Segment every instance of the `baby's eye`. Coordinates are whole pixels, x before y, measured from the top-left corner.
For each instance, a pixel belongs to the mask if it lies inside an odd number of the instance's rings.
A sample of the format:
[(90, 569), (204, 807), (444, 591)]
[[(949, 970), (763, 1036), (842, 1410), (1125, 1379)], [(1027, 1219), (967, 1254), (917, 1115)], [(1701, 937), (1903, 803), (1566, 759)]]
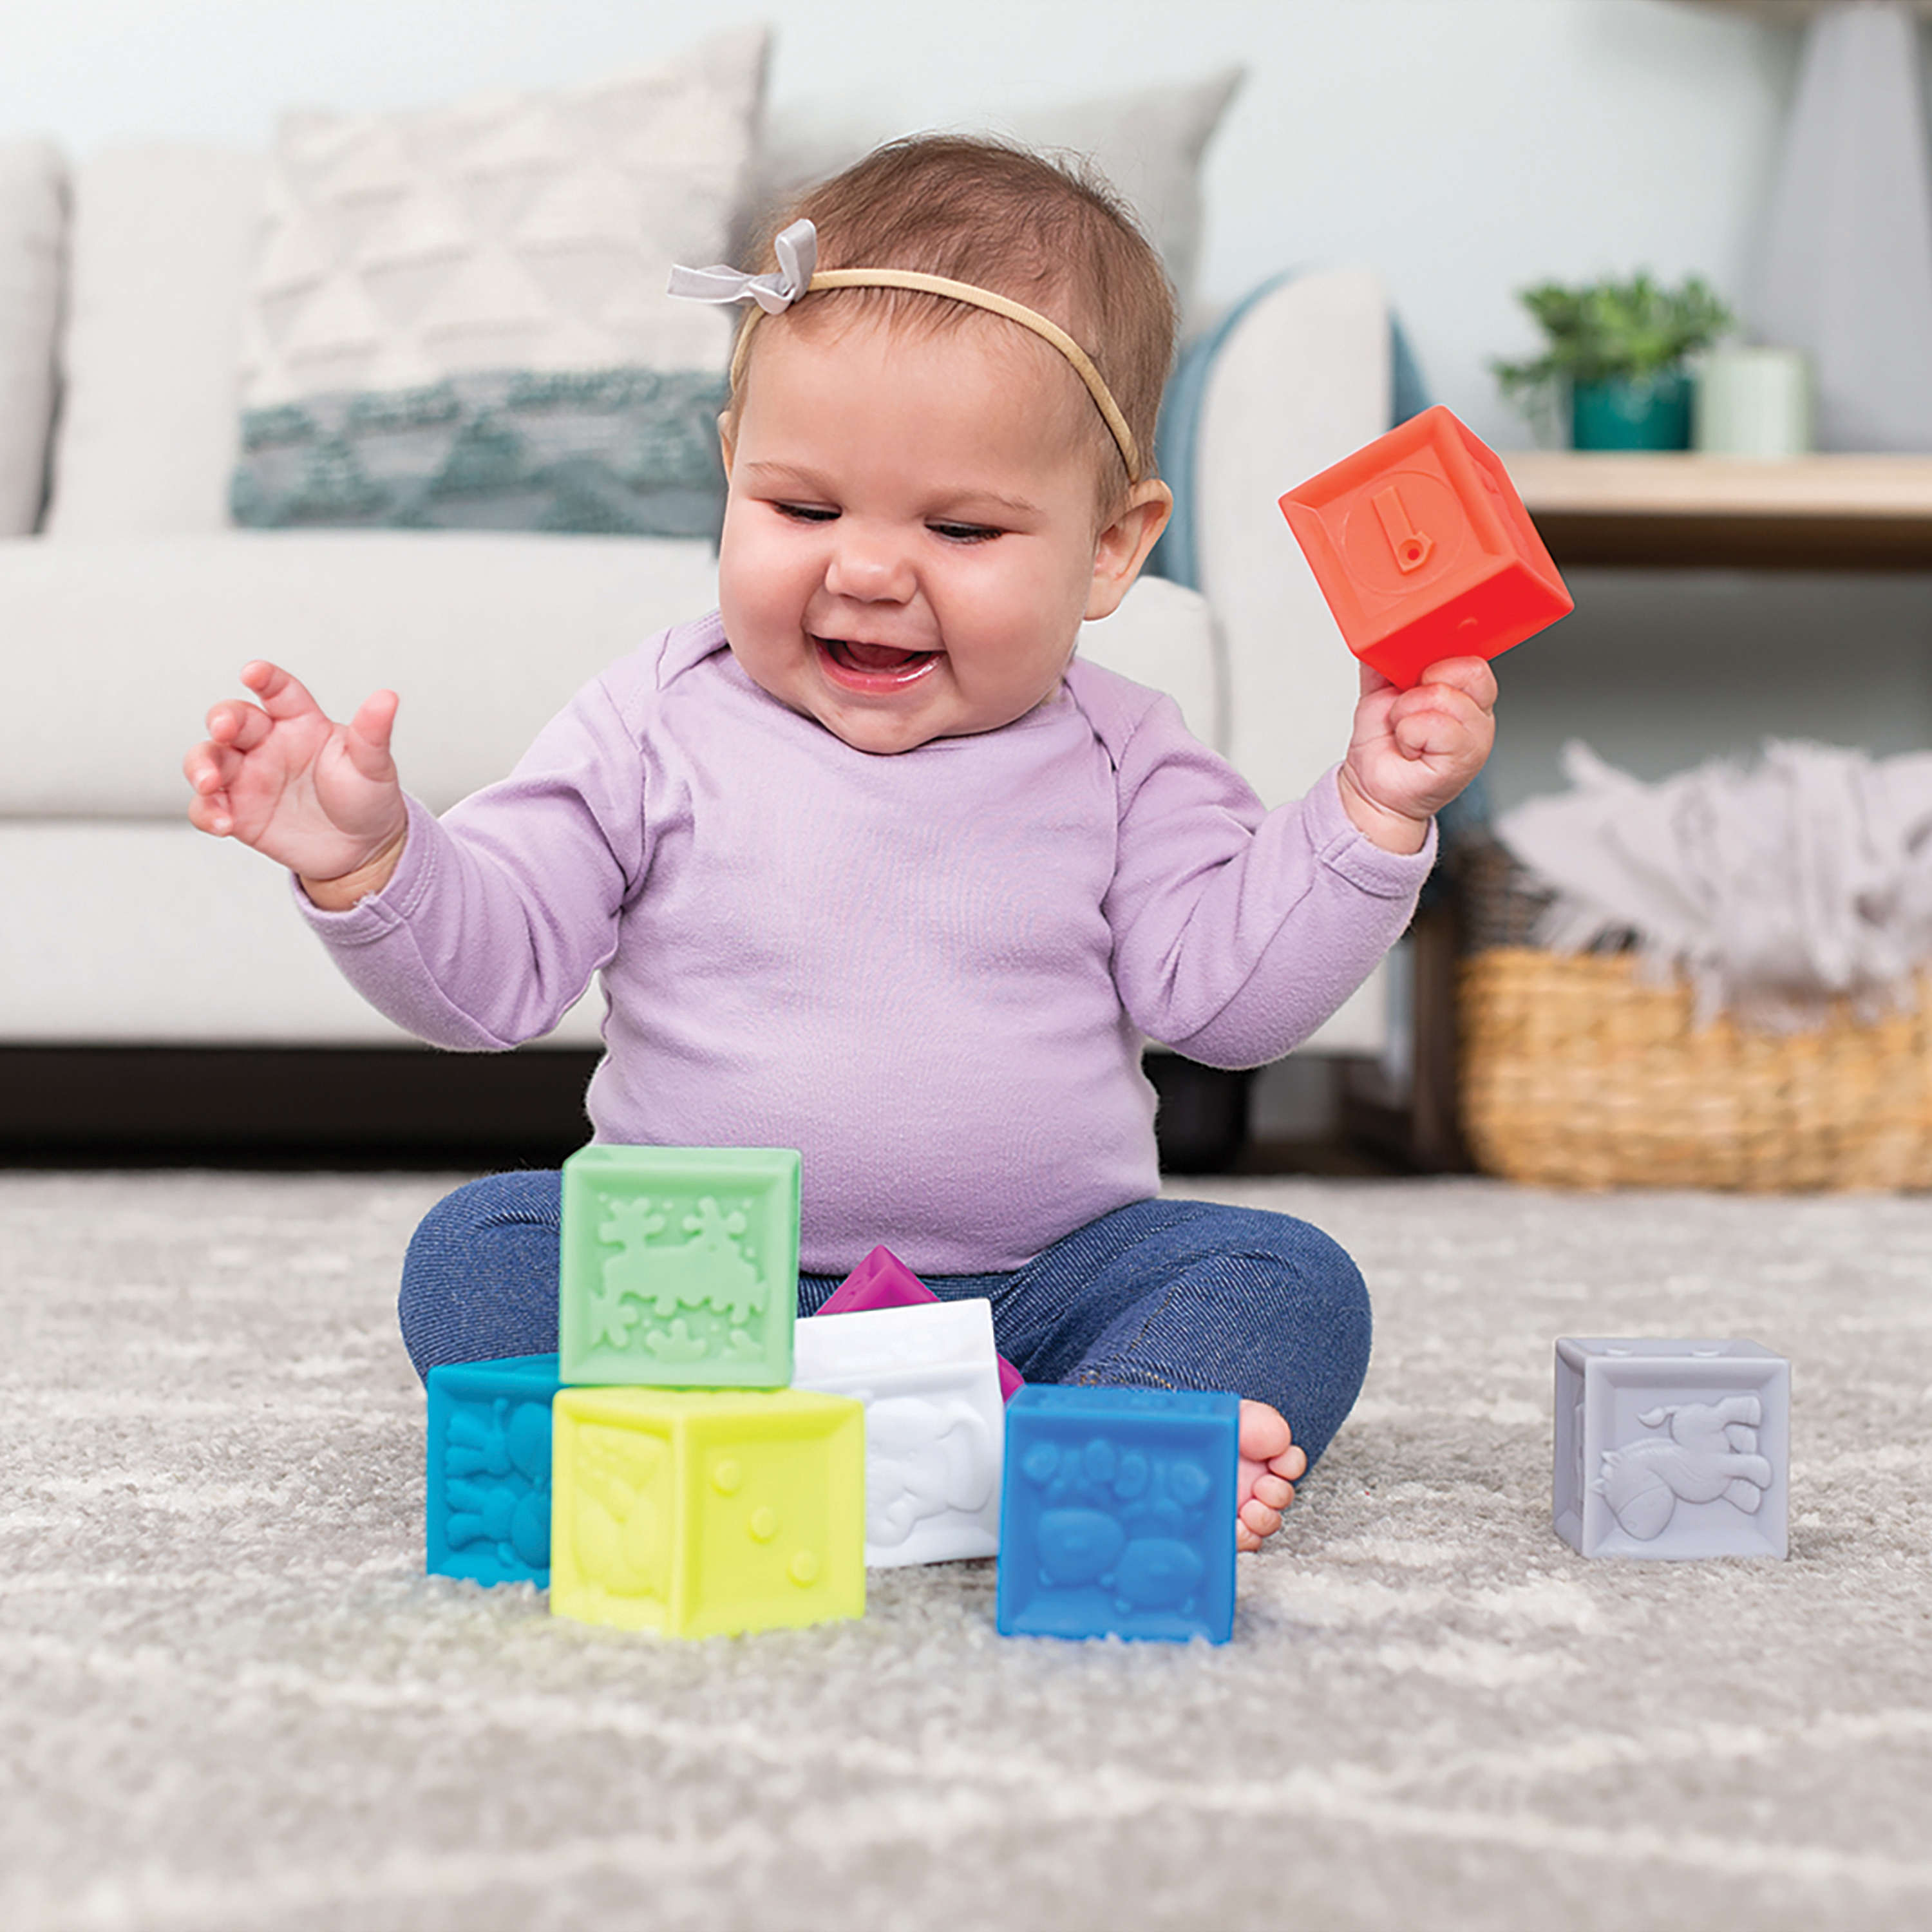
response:
[(1001, 533), (997, 528), (963, 523), (936, 522), (928, 525), (928, 528), (936, 535), (950, 542), (968, 544), (986, 542), (998, 538)]
[(806, 524), (828, 523), (836, 519), (839, 513), (836, 509), (823, 506), (781, 502), (773, 506), (780, 515), (789, 520)]

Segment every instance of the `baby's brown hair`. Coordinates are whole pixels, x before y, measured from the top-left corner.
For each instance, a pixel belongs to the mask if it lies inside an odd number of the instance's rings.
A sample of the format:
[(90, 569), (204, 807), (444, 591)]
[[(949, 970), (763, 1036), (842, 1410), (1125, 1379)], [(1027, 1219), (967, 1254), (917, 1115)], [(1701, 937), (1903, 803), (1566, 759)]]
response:
[[(1157, 255), (1126, 204), (1091, 166), (989, 137), (936, 134), (892, 142), (800, 195), (763, 230), (760, 269), (777, 266), (772, 239), (794, 220), (810, 219), (818, 232), (818, 269), (891, 268), (934, 274), (992, 291), (1040, 312), (1069, 334), (1096, 365), (1142, 453), (1143, 474), (1149, 474), (1161, 396), (1172, 363), (1178, 325), (1176, 298)], [(837, 303), (839, 314), (871, 313), (909, 326), (940, 332), (986, 313), (944, 296), (900, 289), (858, 287), (806, 296), (791, 313), (802, 318), (820, 303)], [(1089, 412), (1100, 446), (1112, 453), (1102, 494), (1119, 500), (1127, 482), (1121, 458), (1096, 409)], [(729, 408), (734, 416), (742, 398), (734, 391)]]

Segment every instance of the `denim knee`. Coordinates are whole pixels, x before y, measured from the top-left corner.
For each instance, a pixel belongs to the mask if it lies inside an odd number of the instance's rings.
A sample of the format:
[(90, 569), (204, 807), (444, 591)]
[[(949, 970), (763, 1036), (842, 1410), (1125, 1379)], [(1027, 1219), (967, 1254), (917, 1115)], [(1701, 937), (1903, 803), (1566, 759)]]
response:
[(1351, 1256), (1322, 1231), (1289, 1216), (1264, 1210), (1206, 1206), (1171, 1220), (1148, 1215), (1147, 1237), (1131, 1254), (1131, 1273), (1150, 1286), (1122, 1309), (1068, 1378), (1230, 1390), (1280, 1409), (1312, 1464), (1352, 1408), (1366, 1375), (1372, 1334), (1367, 1288)]
[(398, 1294), (398, 1318), (405, 1345), (419, 1376), (442, 1364), (550, 1352), (556, 1347), (558, 1249), (560, 1228), (560, 1175), (554, 1170), (497, 1174), (466, 1184), (434, 1206), (414, 1232), (405, 1257)]

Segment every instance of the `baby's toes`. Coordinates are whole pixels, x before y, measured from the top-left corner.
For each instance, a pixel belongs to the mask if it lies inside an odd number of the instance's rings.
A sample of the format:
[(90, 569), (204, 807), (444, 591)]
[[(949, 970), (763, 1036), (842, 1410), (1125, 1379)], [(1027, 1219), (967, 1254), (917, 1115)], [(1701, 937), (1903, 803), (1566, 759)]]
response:
[(1272, 1507), (1256, 1495), (1244, 1502), (1238, 1514), (1238, 1548), (1244, 1546), (1239, 1532), (1244, 1529), (1256, 1539), (1251, 1547), (1258, 1548), (1262, 1540), (1278, 1532), (1283, 1520), (1280, 1508)]
[(1292, 1484), (1277, 1474), (1264, 1473), (1257, 1477), (1252, 1492), (1253, 1498), (1276, 1512), (1285, 1510), (1292, 1503), (1295, 1492)]
[(1292, 1436), (1286, 1419), (1270, 1406), (1251, 1399), (1243, 1399), (1240, 1406), (1238, 1426), (1239, 1454), (1244, 1459), (1258, 1462), (1269, 1462), (1292, 1451)]

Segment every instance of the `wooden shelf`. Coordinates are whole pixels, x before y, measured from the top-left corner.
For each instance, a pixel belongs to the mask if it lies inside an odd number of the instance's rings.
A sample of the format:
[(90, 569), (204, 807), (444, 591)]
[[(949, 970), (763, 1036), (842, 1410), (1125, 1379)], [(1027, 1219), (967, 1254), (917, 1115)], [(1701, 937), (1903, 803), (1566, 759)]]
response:
[(1558, 565), (1932, 571), (1932, 455), (1828, 454), (1770, 461), (1685, 454), (1542, 452), (1506, 452), (1503, 460)]

